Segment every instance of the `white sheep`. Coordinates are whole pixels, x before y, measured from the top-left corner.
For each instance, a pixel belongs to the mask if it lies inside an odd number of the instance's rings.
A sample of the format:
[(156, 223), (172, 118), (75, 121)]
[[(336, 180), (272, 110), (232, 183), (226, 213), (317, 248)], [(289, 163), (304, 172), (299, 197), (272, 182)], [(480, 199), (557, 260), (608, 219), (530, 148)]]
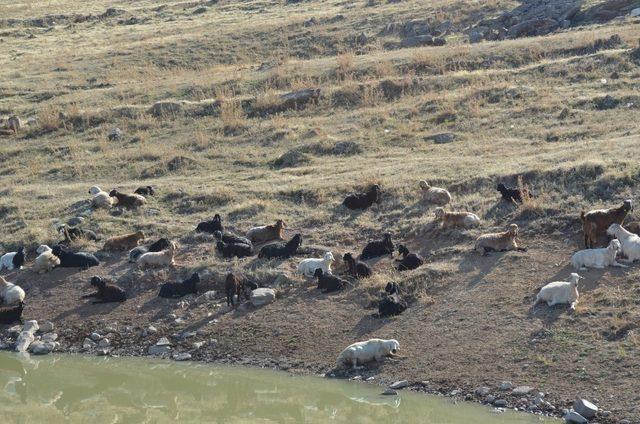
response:
[(177, 247), (175, 243), (171, 242), (169, 247), (163, 251), (157, 252), (148, 252), (143, 254), (139, 257), (137, 261), (138, 265), (142, 268), (147, 267), (151, 267), (174, 266), (175, 264), (174, 258)]
[(566, 303), (570, 304), (570, 308), (574, 311), (578, 301), (579, 295), (577, 287), (578, 281), (584, 278), (576, 273), (571, 273), (571, 282), (560, 281), (552, 282), (541, 288), (534, 303), (534, 307), (541, 302), (546, 302), (549, 307), (553, 306), (557, 304), (562, 304)]
[(576, 270), (585, 270), (588, 268), (593, 268), (602, 269), (608, 266), (613, 266), (625, 268), (627, 267), (621, 264), (616, 261), (616, 255), (621, 249), (621, 244), (619, 240), (614, 239), (609, 244), (607, 248), (587, 249), (581, 250), (575, 253), (571, 259), (571, 263)]
[(446, 189), (434, 187), (430, 186), (428, 182), (424, 180), (419, 181), (419, 185), (423, 192), (424, 199), (433, 204), (440, 206), (444, 206), (451, 201), (451, 195)]
[(367, 341), (355, 343), (349, 346), (341, 352), (337, 359), (337, 368), (347, 367), (350, 363), (355, 370), (358, 365), (373, 361), (380, 361), (385, 357), (394, 357), (400, 346), (398, 341), (394, 339), (387, 340), (374, 338)]
[(607, 235), (613, 236), (619, 240), (621, 244), (621, 251), (627, 258), (626, 260), (622, 259), (620, 261), (628, 262), (632, 262), (640, 258), (640, 236), (628, 231), (618, 224), (612, 224), (607, 230)]
[(52, 253), (52, 249), (46, 245), (40, 245), (35, 252), (39, 254), (34, 261), (33, 268), (34, 271), (40, 274), (42, 274), (50, 271), (57, 266), (60, 265), (60, 259)]
[(471, 228), (476, 227), (480, 225), (480, 218), (476, 215), (470, 212), (446, 212), (442, 207), (438, 207), (434, 210), (436, 221), (439, 221), (444, 229), (452, 227)]
[(300, 262), (298, 266), (298, 272), (307, 277), (313, 277), (316, 269), (322, 269), (323, 274), (332, 274), (331, 265), (335, 260), (332, 252), (326, 252), (323, 257), (319, 259), (313, 258), (305, 259)]
[(91, 202), (91, 206), (97, 208), (109, 208), (117, 203), (117, 198), (109, 196), (109, 193), (103, 191), (99, 186), (93, 186), (89, 189), (89, 193), (93, 195)]
[(0, 299), (3, 302), (3, 306), (7, 306), (20, 303), (24, 301), (25, 295), (24, 290), (20, 287), (14, 284), (7, 281), (2, 277), (0, 275)]

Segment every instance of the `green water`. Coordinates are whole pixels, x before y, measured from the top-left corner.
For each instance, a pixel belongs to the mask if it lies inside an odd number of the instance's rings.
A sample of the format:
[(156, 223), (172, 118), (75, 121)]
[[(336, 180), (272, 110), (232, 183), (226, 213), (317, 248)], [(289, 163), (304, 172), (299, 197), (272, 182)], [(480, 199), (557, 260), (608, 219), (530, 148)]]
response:
[(470, 404), (453, 404), (450, 400), (403, 392), (398, 396), (380, 396), (380, 387), (313, 377), (300, 377), (278, 372), (246, 368), (135, 359), (82, 357), (60, 355), (23, 359), (13, 354), (0, 352), (0, 423), (167, 423), (172, 422), (205, 423), (422, 423), (542, 423), (542, 419), (530, 415), (511, 413), (494, 414), (486, 407)]

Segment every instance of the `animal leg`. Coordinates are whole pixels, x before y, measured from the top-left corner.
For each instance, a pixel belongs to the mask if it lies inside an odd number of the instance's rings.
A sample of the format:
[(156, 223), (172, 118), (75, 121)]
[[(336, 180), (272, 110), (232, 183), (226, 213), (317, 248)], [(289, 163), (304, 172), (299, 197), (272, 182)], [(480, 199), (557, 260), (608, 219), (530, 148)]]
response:
[(624, 265), (616, 261), (614, 261), (612, 265), (612, 266), (617, 267), (624, 268), (628, 268), (628, 266), (626, 265)]
[(81, 298), (83, 299), (86, 298), (95, 297), (99, 294), (96, 292), (97, 293), (93, 293), (85, 295), (84, 294)]

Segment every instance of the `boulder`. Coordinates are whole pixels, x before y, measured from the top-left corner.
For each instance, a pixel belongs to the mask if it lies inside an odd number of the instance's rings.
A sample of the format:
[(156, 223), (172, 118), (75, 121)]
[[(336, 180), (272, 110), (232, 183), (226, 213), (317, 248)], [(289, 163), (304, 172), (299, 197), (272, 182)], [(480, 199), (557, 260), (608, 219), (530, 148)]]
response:
[(40, 341), (36, 341), (31, 344), (29, 350), (30, 352), (37, 355), (42, 355), (51, 353), (56, 347), (56, 343), (52, 341), (45, 341), (47, 342)]
[(56, 333), (50, 332), (52, 333), (45, 333), (41, 338), (42, 341), (46, 341), (53, 342), (57, 340), (58, 336), (58, 334)]
[(268, 288), (259, 288), (252, 291), (250, 298), (250, 302), (254, 307), (258, 307), (266, 305), (274, 302), (276, 298), (275, 290)]
[(569, 411), (565, 416), (564, 418), (566, 423), (577, 424), (585, 424), (589, 422), (586, 418), (574, 411)]
[(188, 360), (192, 358), (192, 356), (190, 353), (184, 352), (182, 353), (175, 354), (174, 353), (173, 358), (175, 361), (184, 361)]
[(168, 355), (171, 351), (171, 347), (169, 346), (163, 345), (159, 346), (157, 345), (153, 345), (148, 348), (148, 354), (150, 355), (157, 356), (161, 356)]
[(46, 321), (39, 325), (39, 331), (43, 333), (48, 333), (52, 332), (54, 328), (54, 324), (53, 323), (49, 321)]
[(388, 387), (391, 389), (398, 390), (409, 386), (409, 382), (406, 380), (401, 380), (393, 383)]
[(636, 8), (632, 10), (631, 9), (630, 16), (635, 17), (640, 17), (640, 8)]
[(456, 135), (452, 133), (442, 133), (438, 134), (432, 135), (425, 137), (426, 140), (430, 140), (437, 144), (444, 144), (453, 142), (456, 138)]
[(533, 391), (533, 388), (528, 386), (519, 386), (515, 388), (514, 387), (512, 394), (516, 396), (521, 396), (526, 395)]
[(101, 348), (106, 348), (110, 346), (110, 342), (109, 339), (105, 338), (102, 338), (98, 343), (98, 347)]
[(487, 396), (490, 392), (490, 388), (488, 387), (482, 386), (484, 387), (480, 387), (475, 390), (475, 394), (478, 396), (482, 396), (483, 397)]
[(513, 386), (511, 382), (505, 381), (500, 384), (499, 389), (502, 391), (507, 391), (513, 388)]
[(26, 352), (31, 344), (35, 339), (33, 333), (28, 331), (22, 331), (18, 337), (16, 344), (15, 350), (18, 352)]
[(30, 332), (28, 333), (34, 334), (39, 330), (39, 326), (36, 320), (29, 320), (24, 323), (22, 331), (25, 332)]
[(89, 338), (85, 338), (82, 345), (83, 349), (90, 349), (95, 348), (97, 344), (92, 340)]
[(598, 407), (594, 404), (584, 399), (576, 399), (573, 404), (573, 408), (575, 412), (576, 412), (585, 418), (590, 419), (594, 417), (598, 411)]

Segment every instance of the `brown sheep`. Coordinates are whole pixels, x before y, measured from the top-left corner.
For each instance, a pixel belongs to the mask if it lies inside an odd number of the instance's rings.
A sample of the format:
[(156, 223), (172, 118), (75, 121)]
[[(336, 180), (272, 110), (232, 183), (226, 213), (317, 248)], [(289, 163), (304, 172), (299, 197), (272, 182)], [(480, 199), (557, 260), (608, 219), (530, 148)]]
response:
[(632, 201), (627, 198), (620, 207), (605, 209), (593, 210), (586, 213), (583, 211), (580, 216), (583, 226), (585, 248), (591, 248), (595, 247), (599, 235), (604, 235), (607, 229), (613, 224), (617, 224), (622, 225), (625, 218), (628, 213), (632, 208)]
[(128, 234), (121, 236), (115, 236), (107, 239), (104, 245), (103, 250), (108, 251), (115, 251), (119, 250), (122, 251), (126, 250), (130, 250), (137, 246), (145, 239), (143, 231), (138, 231), (135, 233)]
[(507, 251), (511, 250), (524, 251), (528, 249), (518, 246), (517, 241), (519, 230), (517, 224), (510, 224), (507, 231), (498, 233), (493, 233), (482, 235), (477, 239), (475, 246), (475, 250), (485, 255), (487, 253), (493, 251)]
[(284, 240), (284, 229), (286, 224), (282, 219), (278, 219), (274, 225), (269, 225), (256, 227), (252, 228), (247, 232), (246, 237), (253, 243), (262, 243), (267, 242), (273, 240)]
[(131, 195), (118, 192), (115, 188), (109, 194), (110, 197), (117, 197), (117, 205), (130, 209), (135, 209), (145, 204), (146, 200), (143, 196), (136, 194), (131, 194)]
[(226, 278), (225, 283), (225, 290), (227, 302), (227, 306), (234, 306), (234, 295), (237, 295), (237, 304), (239, 305), (242, 301), (242, 297), (244, 294), (245, 299), (249, 301), (251, 290), (257, 288), (257, 285), (255, 283), (247, 281), (237, 276), (232, 273), (229, 273)]
[(480, 224), (480, 220), (478, 216), (470, 212), (446, 212), (443, 208), (439, 207), (434, 210), (436, 221), (441, 223), (443, 229), (453, 227), (470, 228), (478, 226)]

